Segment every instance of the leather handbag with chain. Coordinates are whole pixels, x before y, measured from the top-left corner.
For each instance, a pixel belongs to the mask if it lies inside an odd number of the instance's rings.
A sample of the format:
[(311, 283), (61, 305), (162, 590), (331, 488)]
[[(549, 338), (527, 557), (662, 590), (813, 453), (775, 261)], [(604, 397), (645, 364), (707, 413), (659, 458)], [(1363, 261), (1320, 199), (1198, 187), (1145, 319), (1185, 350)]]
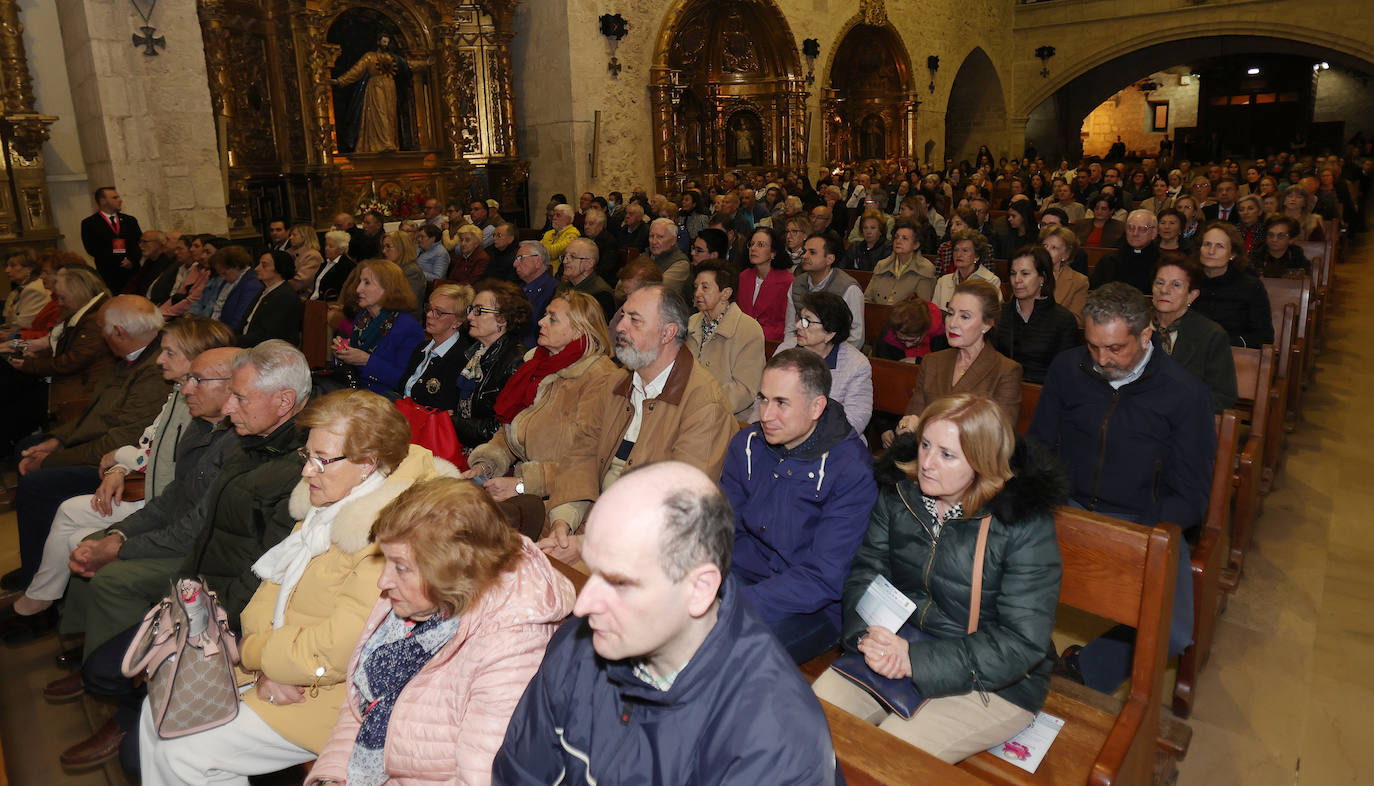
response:
[[(844, 653), (830, 667), (855, 685), (868, 693), (889, 711), (908, 721), (924, 702), (909, 678), (891, 679), (878, 674), (869, 667), (863, 653)], [(970, 611), (967, 627), (967, 635), (975, 634), (980, 613), (983, 567), (991, 516), (985, 516), (981, 519), (976, 543), (973, 566)], [(934, 638), (914, 626), (906, 623), (897, 634), (908, 642)]]
[(133, 677), (141, 672), (146, 674), (151, 715), (159, 737), (170, 739), (217, 727), (234, 719), (238, 712), (239, 699), (234, 668), (240, 658), (235, 637), (228, 627), (227, 615), (214, 592), (207, 588), (203, 578), (183, 578), (172, 581), (172, 593), (147, 613), (122, 662), (124, 676)]

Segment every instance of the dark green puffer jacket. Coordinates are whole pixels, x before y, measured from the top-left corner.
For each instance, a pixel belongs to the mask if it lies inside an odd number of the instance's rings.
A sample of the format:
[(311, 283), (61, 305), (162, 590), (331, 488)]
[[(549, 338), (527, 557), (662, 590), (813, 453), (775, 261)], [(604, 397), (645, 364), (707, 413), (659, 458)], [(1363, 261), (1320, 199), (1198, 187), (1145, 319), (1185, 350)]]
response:
[[(932, 540), (931, 518), (922, 505), (919, 487), (894, 466), (896, 461), (916, 460), (915, 435), (904, 435), (893, 444), (874, 472), (881, 488), (864, 542), (857, 553), (845, 586), (843, 647), (853, 652), (866, 626), (855, 608), (875, 574), (881, 573), (918, 606), (908, 621), (936, 639), (910, 644), (914, 688), (926, 699), (973, 692), (992, 692), (1032, 713), (1039, 710), (1047, 696), (1052, 665), (1051, 633), (1055, 620), (1062, 569), (1052, 510), (1066, 498), (1067, 480), (1054, 458), (1035, 442), (1019, 439), (1010, 465), (1015, 477), (978, 514), (948, 522)], [(973, 559), (981, 515), (992, 514), (984, 564), (982, 594), (977, 632), (966, 635), (971, 602)]]
[(251, 565), (266, 551), (290, 534), (296, 522), (289, 510), (290, 495), (300, 480), (304, 460), (295, 451), (305, 443), (305, 434), (298, 429), (294, 417), (268, 435), (241, 437), (226, 455), (219, 475), (206, 497), (206, 521), (183, 568), (185, 575), (203, 575), (211, 589), (216, 591), (235, 631), (239, 630), (239, 616), (262, 581), (251, 572)]

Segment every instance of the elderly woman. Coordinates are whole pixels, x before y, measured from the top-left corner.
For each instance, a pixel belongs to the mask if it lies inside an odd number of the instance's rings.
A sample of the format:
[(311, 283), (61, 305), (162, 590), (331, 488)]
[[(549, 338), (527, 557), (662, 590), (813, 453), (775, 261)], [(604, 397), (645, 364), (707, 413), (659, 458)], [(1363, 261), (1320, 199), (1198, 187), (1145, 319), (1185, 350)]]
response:
[(287, 281), (292, 289), (298, 292), (309, 292), (313, 286), (315, 277), (324, 262), (315, 229), (307, 224), (299, 224), (292, 227), (288, 235), (288, 251), (295, 260), (295, 275)]
[(510, 529), (495, 503), (470, 483), (439, 478), (412, 487), (381, 512), (371, 534), (386, 561), (378, 586), (383, 594), (364, 627), (346, 676), (347, 695), (330, 736), (307, 778), (307, 786), (346, 783), (355, 786), (401, 783), (485, 784), (490, 782), (492, 761), (504, 738), (506, 727), (556, 628), (573, 609), (574, 589), (531, 542)]
[(0, 339), (7, 339), (22, 330), (30, 328), (34, 319), (50, 301), (50, 295), (42, 280), (38, 257), (32, 249), (22, 248), (12, 252), (5, 262), (5, 271), (10, 283), (10, 291), (4, 302), (3, 321), (0, 325)]
[(465, 284), (439, 284), (431, 293), (425, 310), (425, 332), (431, 339), (416, 346), (408, 361), (397, 392), (404, 398), (410, 398), (420, 405), (451, 412), (456, 410), (459, 394), (456, 381), (466, 361), (467, 337), (463, 329), (467, 323), (467, 311), (475, 296), (472, 287)]
[(353, 366), (367, 388), (379, 393), (395, 390), (412, 351), (421, 340), (423, 333), (419, 324), (411, 314), (414, 309), (413, 293), (399, 267), (388, 260), (372, 259), (359, 263), (358, 308), (349, 339), (335, 338), (333, 348), (336, 362)]
[(302, 520), (293, 532), (256, 561), (252, 571), (264, 580), (242, 613), (240, 651), (243, 682), (254, 686), (243, 694), (237, 716), (226, 725), (171, 740), (158, 738), (149, 706), (145, 704), (139, 741), (143, 783), (150, 784), (248, 783), (247, 776), (271, 772), (311, 760), (322, 750), (348, 694), (345, 678), (352, 651), (377, 600), (385, 559), (370, 535), (381, 510), (414, 483), (441, 475), (457, 476), (456, 469), (409, 442), (409, 425), (388, 400), (368, 391), (342, 390), (313, 401), (297, 418), (297, 425), (310, 431), (302, 453), (302, 480), (290, 497), (291, 512)]
[(756, 320), (763, 331), (765, 340), (777, 342), (783, 340), (789, 293), (795, 276), (789, 271), (793, 263), (782, 235), (776, 228), (757, 227), (750, 236), (747, 250), (749, 265), (739, 276), (740, 287), (735, 296), (736, 303), (742, 313)]
[(92, 398), (96, 380), (102, 380), (114, 361), (103, 338), (99, 314), (102, 304), (110, 298), (110, 292), (95, 269), (82, 265), (65, 267), (57, 272), (53, 289), (60, 306), (62, 319), (45, 338), (37, 338), (29, 342), (22, 353), (11, 354), (7, 360), (13, 368), (33, 377), (50, 377), (48, 411), (58, 412)]
[(932, 338), (944, 337), (943, 314), (933, 303), (917, 297), (900, 303), (892, 309), (887, 325), (873, 347), (872, 356), (876, 358), (915, 363), (919, 362), (932, 351)]
[(425, 224), (414, 234), (418, 248), (417, 263), (428, 283), (446, 277), (449, 271), (451, 259), (448, 251), (441, 242), (442, 233), (439, 227), (432, 224)]
[(550, 214), (551, 228), (544, 233), (541, 241), (548, 251), (552, 272), (557, 274), (560, 268), (563, 255), (571, 241), (582, 235), (573, 224), (574, 210), (569, 204), (556, 204)]
[(933, 296), (936, 278), (934, 265), (919, 253), (918, 242), (920, 231), (918, 224), (911, 219), (900, 219), (895, 222), (890, 256), (879, 261), (864, 293), (864, 301), (890, 305), (900, 303), (912, 298), (928, 300)]
[(490, 257), (482, 245), (483, 235), (481, 228), (469, 224), (458, 228), (456, 246), (452, 256), (452, 263), (448, 270), (448, 278), (464, 283), (473, 284), (482, 279), (490, 262)]
[(953, 246), (953, 269), (938, 280), (930, 300), (943, 310), (948, 311), (950, 302), (958, 286), (971, 279), (980, 279), (989, 282), (998, 294), (1000, 303), (1000, 279), (987, 268), (993, 259), (991, 244), (981, 233), (971, 229), (963, 229), (952, 234), (950, 242)]
[(859, 434), (863, 434), (872, 416), (873, 394), (872, 366), (868, 358), (848, 342), (853, 317), (842, 297), (829, 292), (817, 291), (804, 294), (801, 299), (801, 308), (798, 313), (795, 337), (779, 345), (777, 352), (797, 346), (810, 350), (823, 358), (831, 372), (832, 381), (829, 399), (841, 403), (849, 422)]
[[(844, 589), (842, 649), (861, 654), (869, 669), (888, 679), (907, 680), (924, 701), (909, 720), (890, 713), (875, 698), (834, 671), (827, 671), (813, 684), (816, 695), (951, 764), (1010, 739), (1031, 722), (1048, 695), (1051, 670), (1050, 652), (1062, 571), (1052, 509), (1064, 501), (1065, 480), (1042, 449), (1013, 435), (1013, 423), (999, 405), (979, 395), (960, 394), (939, 398), (923, 409), (913, 434), (896, 442), (875, 471), (881, 492)], [(867, 622), (857, 609), (869, 586), (881, 575), (922, 611), (897, 631)], [(981, 597), (972, 597), (976, 564), (982, 567)]]
[[(412, 234), (399, 230), (384, 235), (381, 246), (382, 255), (399, 268), (413, 295), (412, 303), (414, 308), (423, 303), (428, 284), (424, 272), (417, 263), (417, 249)], [(414, 315), (419, 316), (418, 310)]]
[(1310, 271), (1311, 264), (1300, 248), (1292, 243), (1300, 231), (1297, 221), (1285, 215), (1274, 214), (1265, 219), (1263, 243), (1251, 252), (1250, 258), (1251, 268), (1264, 277), (1284, 277), (1301, 278)]
[(1185, 255), (1191, 251), (1191, 241), (1181, 236), (1187, 221), (1186, 217), (1178, 209), (1170, 207), (1160, 211), (1157, 217), (1158, 234), (1156, 242), (1161, 252), (1174, 252)]
[(952, 393), (973, 393), (990, 398), (1000, 406), (1011, 423), (1018, 423), (1021, 401), (1022, 366), (998, 352), (987, 336), (996, 328), (1000, 312), (1000, 293), (987, 282), (975, 279), (960, 284), (947, 309), (945, 327), (949, 348), (930, 354), (920, 366), (916, 385), (904, 416), (899, 422), (895, 432), (885, 432), (882, 437), (885, 446), (891, 444), (894, 436), (913, 431), (924, 408), (937, 399)]
[[(941, 243), (936, 252), (935, 268), (937, 276), (943, 276), (949, 273), (954, 267), (954, 235), (959, 232), (972, 229), (979, 225), (976, 214), (971, 208), (963, 207), (955, 210), (947, 222), (948, 239)], [(987, 258), (992, 259), (990, 251)]]
[(1042, 385), (1050, 363), (1058, 353), (1078, 345), (1078, 327), (1075, 315), (1054, 300), (1055, 281), (1050, 253), (1042, 245), (1028, 245), (1014, 252), (1009, 264), (1009, 277), (1014, 297), (1003, 304), (994, 345), (1002, 355), (1022, 365), (1024, 381)]
[(1282, 195), (1283, 214), (1299, 222), (1300, 234), (1295, 240), (1305, 240), (1320, 241), (1325, 239), (1325, 232), (1321, 217), (1312, 212), (1315, 205), (1315, 196), (1299, 185), (1292, 185), (1283, 190)]
[(1229, 336), (1220, 325), (1190, 307), (1199, 296), (1204, 275), (1196, 262), (1190, 259), (1168, 259), (1157, 265), (1152, 292), (1152, 301), (1155, 311), (1153, 327), (1155, 339), (1160, 349), (1205, 382), (1211, 392), (1215, 411), (1219, 412), (1234, 405), (1237, 399), (1237, 383)]
[(1091, 213), (1088, 217), (1073, 223), (1070, 228), (1076, 233), (1082, 246), (1087, 247), (1095, 247), (1116, 248), (1125, 237), (1125, 225), (1123, 221), (1113, 217), (1117, 210), (1116, 202), (1112, 196), (1100, 195), (1091, 200), (1089, 207)]
[(1077, 236), (1065, 226), (1046, 226), (1039, 234), (1040, 243), (1049, 253), (1052, 263), (1055, 302), (1071, 311), (1080, 327), (1082, 319), (1081, 314), (1086, 301), (1089, 283), (1087, 276), (1073, 269), (1071, 265), (1079, 250)]
[(695, 274), (694, 305), (698, 311), (689, 318), (686, 346), (700, 364), (709, 370), (719, 383), (729, 402), (737, 420), (753, 422), (757, 419), (756, 400), (765, 361), (764, 335), (758, 321), (743, 312), (732, 302), (739, 281), (732, 265), (712, 259), (698, 266)]
[(1239, 230), (1228, 221), (1212, 221), (1202, 232), (1192, 259), (1200, 264), (1204, 274), (1200, 288), (1202, 293), (1194, 302), (1194, 308), (1220, 325), (1225, 329), (1233, 346), (1257, 348), (1274, 343), (1274, 329), (1268, 293), (1262, 282), (1249, 267)]
[[(189, 316), (173, 322), (163, 330), (157, 362), (165, 379), (174, 385), (158, 415), (135, 443), (110, 450), (100, 461), (101, 484), (94, 493), (71, 497), (57, 507), (56, 515), (40, 521), (19, 520), (21, 524), (38, 524), (47, 531), (39, 565), (20, 565), (24, 575), (32, 575), (23, 594), (12, 604), (13, 614), (24, 622), (6, 622), (0, 628), (0, 636), (13, 636), (18, 629), (27, 627), (31, 635), (39, 635), (57, 624), (56, 610), (44, 615), (64, 594), (72, 572), (69, 565), (72, 553), (86, 536), (118, 524), (161, 494), (173, 478), (184, 431), (189, 431), (194, 416), (182, 391), (196, 356), (208, 349), (233, 346), (234, 334), (222, 323), (208, 318)], [(123, 501), (126, 476), (132, 476), (146, 480), (144, 499)], [(207, 423), (203, 425), (202, 437), (214, 427)], [(28, 555), (26, 550), (21, 550), (21, 558)]]
[(879, 262), (890, 257), (893, 252), (893, 246), (888, 241), (886, 233), (887, 226), (884, 214), (876, 209), (870, 209), (859, 218), (860, 236), (858, 241), (851, 243), (838, 267), (853, 270), (873, 271)]
[(488, 279), (477, 284), (472, 304), (467, 308), (469, 341), (464, 346), (456, 379), (457, 399), (453, 412), (454, 427), (460, 443), (468, 450), (489, 440), (501, 425), (497, 404), (498, 396), (521, 364), (525, 353), (520, 338), (530, 318), (530, 304), (520, 289), (511, 283)]
[(307, 299), (331, 302), (337, 300), (342, 289), (357, 263), (348, 254), (351, 244), (351, 237), (346, 231), (332, 230), (325, 233), (324, 262), (307, 294)]

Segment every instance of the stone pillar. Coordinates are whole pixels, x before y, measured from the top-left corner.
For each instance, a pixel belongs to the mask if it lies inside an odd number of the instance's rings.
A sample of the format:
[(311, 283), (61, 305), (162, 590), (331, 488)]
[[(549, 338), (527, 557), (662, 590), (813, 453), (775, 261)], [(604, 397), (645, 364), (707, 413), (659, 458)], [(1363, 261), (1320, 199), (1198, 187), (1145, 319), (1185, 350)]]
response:
[(113, 185), (121, 191), (126, 209), (146, 228), (223, 232), (227, 230), (226, 199), (199, 20), (194, 3), (160, 3), (152, 19), (157, 35), (166, 38), (166, 48), (149, 57), (131, 39), (143, 22), (131, 5), (113, 0), (56, 0), (82, 152), (91, 186)]

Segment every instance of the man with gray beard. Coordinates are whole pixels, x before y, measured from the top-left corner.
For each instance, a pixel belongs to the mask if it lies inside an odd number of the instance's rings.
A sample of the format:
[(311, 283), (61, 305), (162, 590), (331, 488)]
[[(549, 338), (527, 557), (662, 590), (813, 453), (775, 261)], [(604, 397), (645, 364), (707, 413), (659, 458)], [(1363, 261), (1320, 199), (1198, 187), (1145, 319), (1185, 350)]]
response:
[(566, 465), (590, 474), (585, 483), (563, 482), (548, 500), (550, 535), (538, 543), (547, 554), (572, 566), (580, 561), (580, 534), (587, 512), (598, 495), (629, 469), (652, 462), (672, 460), (698, 467), (713, 479), (719, 479), (728, 443), (738, 427), (727, 397), (709, 370), (697, 365), (685, 346), (689, 310), (677, 291), (662, 284), (650, 284), (628, 296), (614, 330), (615, 355), (626, 369), (613, 385), (598, 416), (582, 426), (587, 432), (574, 442), (576, 452)]

